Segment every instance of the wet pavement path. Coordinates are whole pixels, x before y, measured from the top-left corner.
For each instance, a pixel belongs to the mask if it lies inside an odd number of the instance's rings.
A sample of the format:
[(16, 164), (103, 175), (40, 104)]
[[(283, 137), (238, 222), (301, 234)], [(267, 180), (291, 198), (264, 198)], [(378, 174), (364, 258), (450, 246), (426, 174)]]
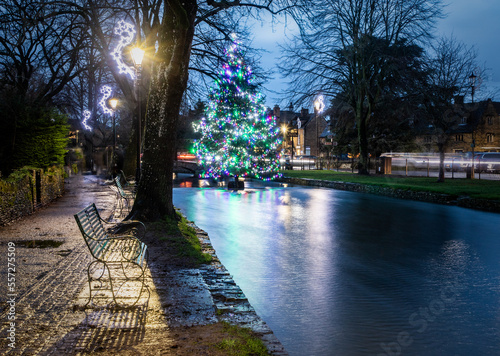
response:
[[(10, 292), (2, 295), (0, 302), (0, 353), (14, 355), (83, 355), (93, 353), (131, 355), (178, 355), (199, 354), (200, 350), (195, 347), (192, 338), (201, 338), (196, 326), (211, 324), (223, 320), (251, 328), (261, 336), (269, 350), (275, 355), (286, 355), (283, 347), (266, 324), (258, 317), (242, 292), (216, 258), (212, 264), (197, 268), (185, 269), (169, 266), (163, 257), (161, 245), (147, 234), (146, 239), (150, 253), (147, 281), (151, 294), (149, 300), (142, 299), (139, 307), (129, 309), (113, 310), (104, 308), (83, 310), (77, 307), (85, 304), (88, 295), (87, 276), (87, 266), (91, 259), (74, 219), (72, 215), (94, 201), (103, 219), (111, 216), (115, 202), (114, 192), (95, 176), (75, 176), (66, 180), (66, 192), (64, 196), (32, 215), (0, 228), (0, 290)], [(7, 290), (7, 261), (8, 247), (15, 243), (15, 286), (13, 290)], [(29, 243), (48, 240), (63, 243), (44, 248), (29, 248)], [(205, 250), (214, 253), (207, 235), (199, 229), (198, 234)], [(15, 314), (15, 346), (8, 337), (12, 328), (9, 318)], [(206, 332), (202, 337), (211, 337)]]

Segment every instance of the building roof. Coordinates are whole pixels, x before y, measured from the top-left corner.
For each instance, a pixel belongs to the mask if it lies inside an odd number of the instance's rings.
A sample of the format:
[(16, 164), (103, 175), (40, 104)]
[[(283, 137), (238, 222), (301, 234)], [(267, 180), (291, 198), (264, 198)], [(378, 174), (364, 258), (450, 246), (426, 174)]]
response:
[(322, 138), (328, 138), (333, 136), (334, 134), (330, 131), (330, 127), (328, 126), (327, 126), (320, 135), (319, 137)]

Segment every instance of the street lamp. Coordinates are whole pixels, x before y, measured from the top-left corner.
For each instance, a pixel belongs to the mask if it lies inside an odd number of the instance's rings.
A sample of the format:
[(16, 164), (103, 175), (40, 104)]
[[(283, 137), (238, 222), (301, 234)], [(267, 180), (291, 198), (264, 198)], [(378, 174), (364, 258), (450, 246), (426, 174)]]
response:
[[(471, 132), (472, 139), (471, 148), (472, 155), (471, 174), (471, 179), (474, 179), (474, 159), (475, 143), (474, 132), (474, 128), (472, 120), (471, 121), (472, 134)], [(472, 72), (468, 79), (471, 86), (471, 92), (472, 104), (474, 104), (474, 98), (476, 82), (477, 76)], [(474, 108), (471, 109), (474, 110)]]
[(286, 153), (286, 138), (287, 126), (288, 125), (284, 124), (281, 126), (281, 130), (283, 134), (283, 142), (282, 149), (285, 155)]
[(140, 94), (141, 76), (142, 63), (144, 56), (145, 51), (138, 47), (136, 47), (131, 50), (131, 54), (132, 58), (136, 71), (136, 78), (135, 85), (137, 105), (137, 120), (136, 125), (137, 143), (136, 166), (137, 164), (136, 173), (136, 184), (138, 184), (140, 179), (141, 171), (141, 109), (141, 98)]
[(288, 169), (288, 165), (289, 161), (287, 160), (286, 155), (287, 151), (286, 150), (286, 140), (287, 124), (285, 123), (283, 123), (281, 127), (282, 135), (283, 135), (282, 150), (282, 158), (286, 159), (285, 160), (285, 169)]
[(469, 82), (471, 86), (471, 91), (472, 103), (474, 103), (475, 86), (477, 77), (474, 73), (473, 71), (472, 73), (469, 77)]
[(316, 131), (317, 151), (317, 156), (319, 159), (319, 150), (320, 152), (319, 145), (319, 115), (323, 110), (324, 108), (323, 97), (321, 94), (316, 100), (314, 103), (315, 110), (316, 116)]
[(112, 115), (113, 135), (113, 140), (112, 159), (114, 171), (112, 174), (114, 175), (116, 172), (117, 163), (116, 162), (116, 124), (115, 111), (118, 104), (118, 99), (114, 98), (113, 98), (109, 100), (109, 105), (111, 106), (112, 110)]

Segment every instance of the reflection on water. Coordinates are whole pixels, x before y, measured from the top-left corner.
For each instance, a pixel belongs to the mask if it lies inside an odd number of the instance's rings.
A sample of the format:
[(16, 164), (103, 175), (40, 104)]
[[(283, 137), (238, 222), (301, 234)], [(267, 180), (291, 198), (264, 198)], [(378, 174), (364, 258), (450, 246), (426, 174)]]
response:
[(179, 187), (184, 188), (189, 188), (193, 187), (193, 181), (184, 181), (179, 183)]
[(199, 226), (208, 232), (219, 257), (231, 273), (261, 317), (268, 323), (291, 355), (500, 355), (500, 260), (499, 215), (452, 207), (400, 200), (341, 191), (300, 187), (260, 186), (250, 182), (244, 191), (233, 192), (218, 188), (174, 189), (174, 204)]

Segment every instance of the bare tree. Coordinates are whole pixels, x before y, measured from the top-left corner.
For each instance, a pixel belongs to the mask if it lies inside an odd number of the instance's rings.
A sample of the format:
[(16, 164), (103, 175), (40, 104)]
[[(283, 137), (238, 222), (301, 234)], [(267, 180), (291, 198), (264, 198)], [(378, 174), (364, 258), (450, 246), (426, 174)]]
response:
[(86, 24), (82, 22), (79, 16), (71, 13), (62, 13), (62, 9), (47, 2), (34, 0), (12, 1), (3, 1), (0, 10), (0, 87), (2, 97), (1, 104), (2, 148), (3, 163), (11, 158), (16, 149), (20, 125), (34, 126), (36, 121), (50, 116), (40, 114), (41, 112), (58, 103), (56, 99), (70, 81), (85, 70), (79, 59), (79, 51), (86, 46), (88, 40)]
[(281, 68), (283, 73), (292, 80), (291, 88), (298, 101), (305, 102), (319, 92), (334, 97), (341, 93), (354, 111), (357, 130), (360, 155), (359, 174), (368, 174), (367, 168), (368, 154), (367, 127), (382, 93), (380, 85), (391, 74), (388, 67), (388, 62), (378, 49), (389, 48), (403, 41), (409, 45), (417, 44), (428, 39), (436, 19), (441, 17), (441, 0), (355, 0), (351, 1), (335, 0), (328, 0), (307, 9), (307, 20), (300, 23), (301, 27), (300, 35), (296, 36), (286, 50), (283, 62), (288, 64)]
[(428, 61), (429, 67), (428, 83), (423, 93), (426, 112), (425, 116), (437, 140), (438, 151), (440, 155), (438, 182), (444, 182), (444, 158), (451, 131), (459, 125), (460, 121), (466, 114), (464, 105), (454, 105), (454, 98), (458, 96), (465, 96), (470, 89), (469, 77), (475, 70), (475, 76), (484, 77), (484, 70), (478, 69), (477, 64), (477, 54), (473, 47), (468, 47), (452, 36), (439, 38), (433, 47), (433, 51)]
[(0, 63), (5, 84), (10, 86), (27, 104), (43, 105), (51, 101), (57, 94), (63, 90), (64, 86), (82, 71), (78, 55), (80, 50), (86, 46), (88, 38), (86, 25), (82, 23), (77, 15), (66, 13), (62, 14), (60, 9), (36, 0), (10, 1), (2, 5), (0, 17)]

